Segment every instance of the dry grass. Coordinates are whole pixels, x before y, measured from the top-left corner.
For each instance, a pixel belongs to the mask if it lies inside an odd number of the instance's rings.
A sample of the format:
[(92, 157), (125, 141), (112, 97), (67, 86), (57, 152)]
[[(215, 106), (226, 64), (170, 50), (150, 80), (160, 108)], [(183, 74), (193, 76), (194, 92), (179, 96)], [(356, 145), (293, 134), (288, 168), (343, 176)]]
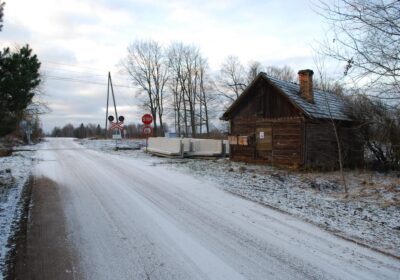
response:
[(4, 157), (9, 156), (12, 154), (12, 150), (10, 149), (0, 149), (0, 157)]

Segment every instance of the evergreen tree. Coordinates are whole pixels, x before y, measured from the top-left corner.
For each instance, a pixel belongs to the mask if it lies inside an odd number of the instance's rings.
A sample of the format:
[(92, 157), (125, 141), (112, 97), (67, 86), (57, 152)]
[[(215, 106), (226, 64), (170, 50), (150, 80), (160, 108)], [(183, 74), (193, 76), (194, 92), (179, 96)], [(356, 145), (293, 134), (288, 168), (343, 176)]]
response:
[(102, 134), (102, 130), (100, 124), (98, 124), (96, 130), (96, 136), (101, 136)]
[(0, 129), (0, 136), (3, 136), (15, 130), (19, 121), (22, 119), (24, 111), (31, 102), (35, 94), (35, 91), (41, 82), (39, 70), (40, 68), (40, 63), (36, 55), (32, 54), (32, 49), (27, 45), (12, 53), (9, 48), (7, 48), (0, 52), (0, 118), (1, 122)]
[(2, 25), (3, 21), (4, 11), (5, 2), (4, 2), (0, 0), (0, 31), (2, 30), (3, 24)]

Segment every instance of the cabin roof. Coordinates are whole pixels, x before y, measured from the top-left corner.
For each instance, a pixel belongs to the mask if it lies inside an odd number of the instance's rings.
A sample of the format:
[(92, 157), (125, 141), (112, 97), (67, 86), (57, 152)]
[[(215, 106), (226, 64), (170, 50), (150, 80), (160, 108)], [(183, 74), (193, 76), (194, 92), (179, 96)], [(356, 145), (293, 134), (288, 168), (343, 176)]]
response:
[(325, 119), (346, 120), (351, 120), (351, 118), (345, 114), (346, 105), (344, 100), (335, 94), (314, 89), (313, 91), (314, 97), (314, 101), (312, 104), (300, 96), (300, 88), (298, 84), (273, 78), (265, 73), (261, 72), (254, 80), (232, 104), (225, 112), (221, 118), (221, 119), (226, 120), (230, 119), (231, 114), (244, 98), (244, 97), (248, 95), (252, 86), (257, 79), (264, 78), (280, 90), (280, 92), (286, 96), (292, 104), (303, 112), (307, 117), (315, 119)]

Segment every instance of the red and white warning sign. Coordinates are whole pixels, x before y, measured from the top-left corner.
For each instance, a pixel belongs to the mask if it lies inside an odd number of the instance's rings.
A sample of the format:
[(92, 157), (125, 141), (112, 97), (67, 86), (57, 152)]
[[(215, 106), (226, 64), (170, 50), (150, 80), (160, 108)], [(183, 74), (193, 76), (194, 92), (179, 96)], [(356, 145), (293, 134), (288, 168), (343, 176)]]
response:
[(109, 117), (108, 115), (108, 119), (110, 123), (110, 125), (109, 129), (112, 130), (123, 130), (124, 128), (124, 119), (126, 119), (122, 116), (119, 116), (117, 121), (115, 123), (114, 120), (114, 116), (110, 115)]
[(123, 130), (124, 128), (124, 124), (121, 122), (115, 122), (117, 123), (112, 122), (110, 123), (110, 127), (111, 131), (113, 129)]
[(152, 134), (153, 129), (151, 128), (153, 127), (148, 126), (144, 126), (142, 130), (143, 134), (148, 135)]
[(145, 114), (142, 116), (142, 120), (143, 124), (147, 125), (146, 126), (151, 124), (153, 120), (153, 118), (151, 114)]

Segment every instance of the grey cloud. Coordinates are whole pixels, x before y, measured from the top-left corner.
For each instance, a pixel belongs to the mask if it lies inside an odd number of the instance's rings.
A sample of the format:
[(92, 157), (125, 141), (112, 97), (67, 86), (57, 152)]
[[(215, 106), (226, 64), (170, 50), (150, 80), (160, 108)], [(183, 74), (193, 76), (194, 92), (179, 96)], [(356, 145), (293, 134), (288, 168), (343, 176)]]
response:
[[(39, 55), (41, 55), (43, 60), (46, 60), (54, 62), (73, 64), (77, 62), (76, 56), (74, 52), (68, 49), (67, 49), (60, 45), (56, 45), (48, 44), (44, 47), (40, 48), (40, 52)], [(45, 65), (46, 62), (44, 61), (44, 65)]]

